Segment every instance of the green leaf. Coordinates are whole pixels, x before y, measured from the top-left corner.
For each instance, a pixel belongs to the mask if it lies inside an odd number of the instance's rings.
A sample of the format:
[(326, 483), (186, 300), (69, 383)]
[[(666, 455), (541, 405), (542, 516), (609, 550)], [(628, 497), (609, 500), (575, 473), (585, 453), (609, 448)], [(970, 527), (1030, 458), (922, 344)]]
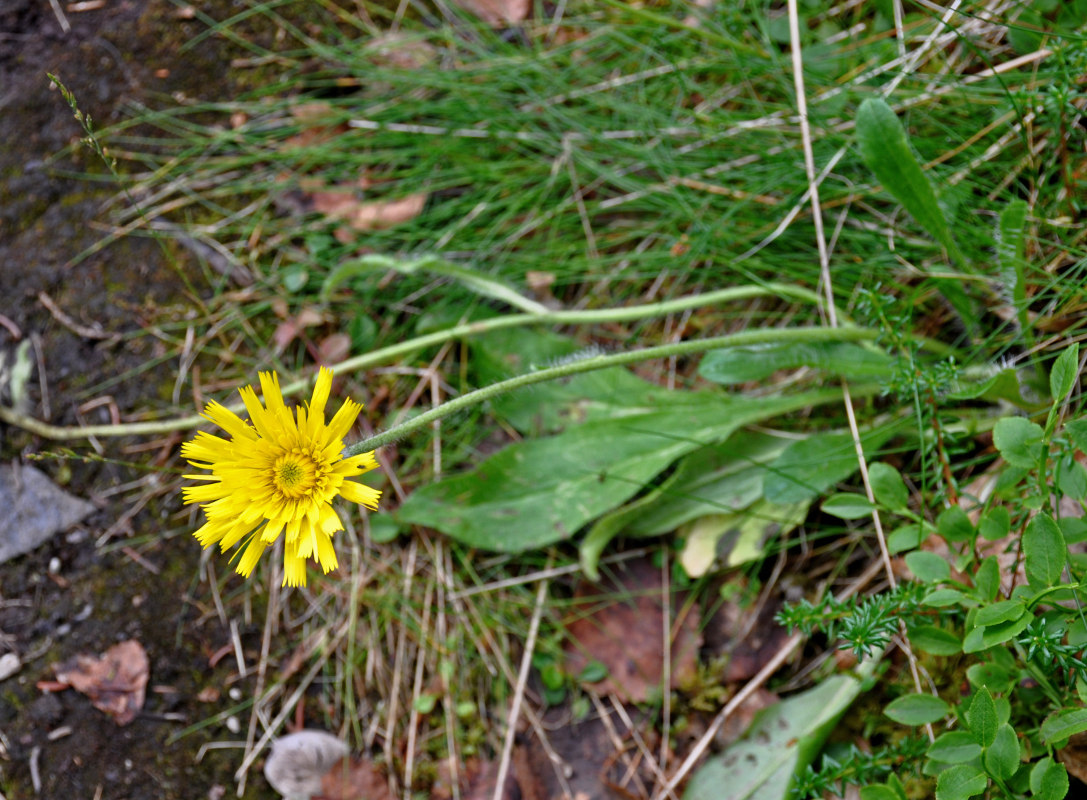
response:
[(369, 254), (351, 261), (344, 262), (329, 274), (325, 280), (321, 293), (322, 300), (327, 300), (334, 289), (344, 281), (378, 271), (383, 272), (391, 270), (407, 275), (421, 271), (455, 280), (469, 290), (504, 303), (529, 313), (545, 313), (549, 311), (547, 307), (526, 297), (503, 282), (471, 268), (451, 263), (434, 255), (425, 255), (412, 259), (403, 259), (381, 254)]
[(1072, 499), (1081, 500), (1087, 498), (1087, 469), (1070, 453), (1066, 453), (1059, 461), (1057, 471), (1057, 487), (1061, 494)]
[(380, 514), (368, 515), (369, 529), (369, 535), (371, 540), (376, 543), (387, 543), (392, 541), (400, 534), (400, 527), (395, 520), (388, 515)]
[(870, 516), (873, 510), (873, 506), (862, 494), (840, 493), (831, 496), (824, 501), (821, 507), (824, 512), (842, 519), (855, 519)]
[[(786, 800), (794, 774), (811, 763), (839, 719), (860, 692), (863, 682), (851, 676), (835, 675), (811, 690), (790, 697), (766, 709), (758, 715), (744, 738), (710, 759), (694, 774), (683, 795), (684, 800), (722, 800), (722, 787), (727, 787), (729, 800)], [(861, 675), (870, 675), (875, 662), (864, 662), (860, 668)]]
[[(858, 468), (856, 449), (849, 433), (828, 433), (813, 436), (790, 444), (773, 463), (768, 466), (763, 488), (765, 498), (773, 503), (785, 504), (816, 498), (828, 489), (856, 472)], [(886, 425), (861, 435), (862, 444), (866, 453), (878, 449), (894, 432), (894, 426)]]
[(882, 99), (868, 98), (859, 107), (856, 118), (856, 128), (860, 153), (865, 163), (887, 191), (895, 197), (926, 231), (944, 246), (954, 260), (962, 260), (934, 191), (909, 144), (905, 130), (890, 106)]
[(989, 541), (997, 541), (1007, 536), (1010, 530), (1010, 514), (1007, 508), (1003, 506), (996, 506), (984, 514), (979, 520), (978, 531), (981, 537)]
[(1016, 772), (1020, 765), (1020, 748), (1019, 741), (1013, 728), (1007, 722), (998, 726), (993, 744), (986, 749), (983, 760), (986, 770), (995, 777), (1005, 781), (1009, 780)]
[(582, 670), (577, 677), (578, 681), (582, 683), (596, 683), (602, 680), (608, 676), (608, 669), (603, 663), (597, 660), (591, 660)]
[(965, 511), (959, 505), (952, 505), (942, 511), (936, 519), (937, 533), (950, 543), (969, 542), (975, 535), (975, 529)]
[(932, 591), (925, 595), (922, 600), (922, 604), (930, 607), (945, 607), (953, 605), (967, 605), (969, 601), (973, 602), (972, 599), (959, 590), (945, 588)]
[(909, 496), (907, 488), (899, 471), (892, 466), (883, 462), (877, 462), (869, 465), (869, 477), (876, 502), (888, 509), (894, 511), (899, 511), (907, 508)]
[(473, 469), (415, 490), (396, 515), (400, 521), (432, 527), (467, 545), (505, 552), (521, 552), (571, 538), (587, 523), (629, 499), (678, 458), (708, 442), (724, 440), (739, 427), (836, 397), (834, 390), (827, 390), (774, 398), (731, 397), (708, 393), (678, 392), (661, 395), (662, 404), (616, 419), (606, 419), (573, 427), (556, 436), (526, 440), (508, 446)]
[(1041, 457), (1043, 433), (1041, 426), (1022, 417), (1001, 418), (996, 424), (993, 431), (993, 441), (1000, 453), (1009, 464), (1030, 469), (1037, 467)]
[(889, 553), (893, 554), (917, 548), (927, 538), (931, 531), (927, 529), (922, 533), (921, 525), (913, 524), (907, 524), (897, 528), (887, 536), (887, 545)]
[(1063, 431), (1071, 440), (1078, 450), (1087, 454), (1087, 419), (1079, 419), (1066, 422), (1063, 427)]
[(968, 731), (955, 730), (944, 733), (937, 737), (927, 751), (927, 757), (935, 761), (952, 764), (969, 762), (981, 755), (982, 748)]
[(684, 524), (678, 533), (687, 540), (680, 557), (680, 562), (690, 577), (698, 577), (704, 574), (718, 561), (725, 566), (732, 567), (761, 558), (765, 555), (765, 544), (800, 525), (806, 518), (810, 502), (804, 501), (781, 506), (761, 499), (747, 509), (735, 514), (713, 514), (704, 516)]
[(1064, 800), (1069, 790), (1069, 781), (1066, 768), (1063, 764), (1055, 762), (1051, 757), (1047, 756), (1038, 761), (1031, 770), (1030, 777), (1030, 787), (1034, 800)]
[(890, 702), (884, 709), (884, 714), (896, 722), (906, 725), (921, 725), (938, 721), (950, 713), (950, 706), (939, 697), (929, 694), (914, 693), (902, 696)]
[(900, 796), (889, 787), (882, 784), (874, 784), (860, 789), (860, 800), (900, 800)]
[(1079, 708), (1058, 712), (1051, 715), (1042, 723), (1040, 730), (1041, 738), (1048, 744), (1053, 745), (1067, 739), (1076, 734), (1087, 731), (1087, 708)]
[(1050, 389), (1052, 398), (1055, 403), (1064, 399), (1074, 387), (1078, 377), (1079, 343), (1075, 342), (1063, 350), (1054, 362), (1050, 374)]
[[(622, 416), (667, 400), (668, 392), (657, 385), (644, 380), (621, 366), (576, 375), (564, 381), (552, 381), (500, 396), (490, 401), (493, 412), (524, 434), (538, 435), (557, 432), (573, 424)], [(537, 368), (593, 354), (568, 337), (532, 328), (516, 328), (479, 334), (471, 340), (472, 365), (480, 384), (485, 385), (529, 372)]]
[(1026, 575), (1032, 588), (1038, 590), (1054, 586), (1059, 582), (1067, 557), (1067, 547), (1060, 529), (1056, 522), (1046, 512), (1039, 512), (1028, 524), (1022, 538)]
[(1000, 587), (1000, 570), (998, 562), (995, 556), (989, 556), (980, 564), (974, 576), (975, 592), (977, 598), (983, 602), (990, 602), (995, 599)]
[(1016, 619), (1028, 612), (1025, 603), (1020, 597), (1016, 599), (1000, 601), (979, 609), (974, 618), (974, 626), (990, 626)]
[(970, 666), (967, 670), (967, 679), (974, 688), (987, 687), (992, 691), (1001, 692), (1009, 691), (1016, 680), (1016, 675), (1005, 666), (988, 661), (984, 661)]
[(1026, 295), (1025, 262), (1025, 230), (1028, 206), (1025, 201), (1017, 199), (1009, 203), (1001, 213), (999, 220), (997, 253), (1000, 277), (1004, 284), (1005, 293), (1010, 298), (1015, 310), (1021, 330), (1030, 332), (1030, 322)]
[(906, 565), (920, 581), (926, 583), (933, 583), (947, 580), (950, 576), (950, 566), (944, 558), (934, 553), (926, 551), (914, 551), (905, 556)]
[(1023, 614), (1019, 618), (989, 626), (975, 628), (967, 633), (963, 641), (963, 653), (969, 653), (979, 652), (999, 644), (1003, 644), (1019, 634), (1028, 627), (1034, 616), (1030, 614)]
[(948, 656), (957, 654), (962, 652), (962, 640), (952, 632), (933, 625), (926, 625), (910, 629), (909, 638), (912, 645), (921, 651), (940, 656)]
[(995, 702), (987, 687), (983, 687), (976, 692), (969, 708), (965, 713), (965, 719), (976, 742), (983, 747), (988, 747), (992, 745), (996, 738), (999, 721)]
[(981, 794), (988, 786), (987, 776), (978, 767), (968, 764), (958, 764), (940, 773), (937, 779), (936, 800), (961, 800)]
[(778, 435), (739, 430), (723, 442), (698, 449), (678, 462), (673, 474), (681, 476), (679, 480), (662, 485), (663, 490), (654, 504), (639, 509), (624, 531), (627, 535), (650, 536), (673, 532), (684, 523), (709, 513), (739, 512), (749, 507), (762, 496), (766, 465), (778, 457), (791, 442)]
[(813, 367), (828, 373), (853, 378), (867, 378), (888, 379), (895, 373), (895, 360), (883, 352), (847, 342), (815, 342), (811, 343), (774, 343), (709, 351), (703, 358), (699, 368), (700, 376), (712, 382), (728, 385), (762, 380), (779, 370), (803, 367)]

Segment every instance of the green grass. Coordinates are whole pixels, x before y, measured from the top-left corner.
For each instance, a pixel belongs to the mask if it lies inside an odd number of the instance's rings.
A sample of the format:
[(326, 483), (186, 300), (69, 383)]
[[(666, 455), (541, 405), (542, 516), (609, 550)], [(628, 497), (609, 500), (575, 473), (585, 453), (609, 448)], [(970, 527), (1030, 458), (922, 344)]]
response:
[[(406, 263), (431, 255), (537, 300), (570, 309), (619, 307), (737, 286), (783, 283), (814, 291), (822, 289), (796, 107), (785, 7), (765, 2), (733, 2), (702, 10), (685, 4), (569, 4), (558, 21), (542, 12), (515, 30), (495, 31), (454, 8), (406, 5), (406, 16), (369, 2), (361, 16), (328, 1), (301, 10), (290, 2), (256, 4), (213, 27), (264, 65), (267, 84), (232, 100), (134, 110), (132, 120), (102, 134), (136, 206), (119, 197), (113, 219), (127, 234), (165, 237), (178, 252), (215, 252), (216, 262), (201, 260), (192, 310), (166, 313), (156, 329), (171, 355), (187, 347), (206, 393), (252, 381), (257, 368), (304, 374), (327, 335), (348, 333), (353, 356), (461, 322), (509, 312), (462, 280), (423, 269), (362, 270), (322, 292), (336, 270), (374, 253)], [(1070, 96), (1087, 57), (1084, 40), (1051, 10), (1043, 18), (1054, 53), (1005, 68), (1017, 55), (1004, 22), (984, 22), (988, 2), (965, 2), (945, 27), (923, 6), (906, 7), (907, 65), (900, 65), (889, 4), (803, 4), (804, 72), (816, 170), (832, 165), (820, 188), (835, 303), (859, 324), (883, 331), (884, 345), (904, 363), (922, 337), (941, 342), (962, 366), (985, 372), (1010, 363), (1044, 392), (1046, 363), (1083, 329), (1082, 177), (1074, 173), (1084, 137)], [(273, 661), (324, 630), (331, 638), (307, 656), (328, 727), (345, 730), (355, 745), (382, 753), (400, 782), (408, 776), (395, 742), (418, 737), (413, 787), (424, 785), (447, 753), (501, 754), (503, 729), (483, 717), (507, 713), (536, 585), (505, 586), (452, 601), (459, 591), (577, 561), (573, 547), (493, 557), (431, 533), (405, 529), (393, 544), (374, 543), (363, 531), (341, 560), (351, 565), (339, 578), (288, 598), (269, 589), (268, 645)], [(924, 377), (900, 380), (901, 394), (857, 403), (862, 425), (910, 415), (913, 423), (874, 454), (899, 466), (921, 513), (931, 518), (993, 459), (984, 435), (996, 418), (993, 403), (955, 399), (927, 356), (918, 362)], [(399, 358), (396, 369), (351, 376), (343, 391), (372, 402), (366, 423), (380, 428), (440, 397), (463, 394), (496, 375), (483, 347), (466, 338)], [(956, 264), (866, 168), (856, 145), (854, 119), (862, 101), (881, 96), (897, 111), (964, 259)], [(772, 297), (636, 321), (565, 329), (578, 343), (617, 351), (756, 328), (821, 324), (815, 306)], [(532, 433), (478, 408), (443, 421), (439, 438), (419, 433), (399, 443), (386, 488), (389, 507), (411, 491)], [(855, 576), (854, 561), (880, 558), (870, 530), (817, 515), (797, 535), (829, 575)], [(353, 231), (311, 207), (317, 189), (374, 205), (425, 194), (422, 210), (387, 228)], [(998, 263), (998, 218), (1018, 198), (1029, 203), (1018, 292)], [(639, 366), (638, 375), (670, 388), (704, 387), (694, 358)], [(838, 404), (772, 423), (796, 436), (847, 428)], [(833, 378), (810, 372), (781, 374), (737, 389), (782, 394)], [(562, 639), (562, 601), (573, 579), (563, 572), (542, 618), (547, 647)], [(272, 345), (276, 326), (307, 309), (321, 319), (281, 350)], [(796, 539), (764, 542), (765, 560), (741, 568), (745, 583), (773, 579), (773, 559)], [(297, 685), (268, 673), (253, 713), (265, 714)], [(273, 52), (247, 34), (250, 25), (284, 32)], [(691, 585), (709, 607), (715, 591), (705, 577)], [(437, 691), (438, 711), (410, 713)], [(231, 608), (248, 603), (255, 586), (229, 598)], [(578, 396), (551, 395), (524, 395), (561, 404)], [(685, 713), (695, 704), (679, 692), (672, 701)], [(184, 374), (177, 396), (190, 394), (193, 378)], [(542, 273), (549, 288), (533, 295)]]

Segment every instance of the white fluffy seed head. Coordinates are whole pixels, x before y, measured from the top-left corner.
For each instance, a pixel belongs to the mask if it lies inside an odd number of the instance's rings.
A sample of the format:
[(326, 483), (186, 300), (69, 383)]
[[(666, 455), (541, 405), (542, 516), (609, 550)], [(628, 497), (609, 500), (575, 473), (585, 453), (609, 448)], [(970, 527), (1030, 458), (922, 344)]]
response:
[(321, 793), (322, 778), (341, 759), (348, 754), (349, 750), (345, 743), (331, 734), (318, 730), (305, 729), (274, 740), (264, 766), (265, 777), (275, 790), (287, 800), (308, 800)]

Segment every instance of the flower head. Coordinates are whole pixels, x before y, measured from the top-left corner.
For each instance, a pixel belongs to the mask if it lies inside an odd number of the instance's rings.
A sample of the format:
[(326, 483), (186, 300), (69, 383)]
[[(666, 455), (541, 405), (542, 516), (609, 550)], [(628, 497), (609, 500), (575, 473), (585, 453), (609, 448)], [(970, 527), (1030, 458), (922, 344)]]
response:
[(381, 491), (347, 479), (377, 467), (373, 451), (346, 458), (342, 457), (343, 439), (363, 407), (349, 398), (326, 425), (324, 411), (331, 389), (332, 371), (321, 367), (308, 408), (297, 407), (294, 414), (285, 406), (276, 373), (268, 372), (259, 375), (265, 405), (261, 404), (252, 385), (239, 390), (250, 418), (247, 422), (216, 401), (210, 401), (203, 415), (228, 433), (230, 440), (203, 431), (182, 445), (182, 455), (191, 465), (211, 472), (184, 477), (206, 483), (183, 488), (185, 503), (202, 503), (208, 521), (193, 534), (204, 548), (219, 543), (223, 552), (247, 538), (236, 572), (248, 578), (265, 548), (284, 535), (284, 585), (298, 586), (306, 583), (306, 560), (312, 556), (326, 574), (338, 565), (331, 535), (344, 527), (331, 502), (337, 495), (375, 510)]

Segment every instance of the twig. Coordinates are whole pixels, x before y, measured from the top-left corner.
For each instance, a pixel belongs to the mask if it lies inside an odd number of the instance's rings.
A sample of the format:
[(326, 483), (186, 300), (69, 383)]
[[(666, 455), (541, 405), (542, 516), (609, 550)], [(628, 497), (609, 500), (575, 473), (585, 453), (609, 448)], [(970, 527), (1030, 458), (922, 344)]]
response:
[[(806, 173), (810, 189), (812, 210), (823, 288), (829, 301), (826, 305), (828, 321), (832, 328), (837, 328), (839, 324), (833, 302), (833, 287), (821, 207), (819, 201), (819, 188), (815, 178), (816, 173), (811, 133), (806, 102), (797, 0), (788, 0), (792, 61)], [(880, 515), (875, 499), (848, 381), (843, 376), (841, 383), (844, 407), (857, 458), (860, 474), (867, 498), (872, 507), (871, 515), (885, 571), (890, 586), (893, 591), (897, 584)], [(905, 623), (900, 620), (899, 624), (902, 637), (903, 651), (909, 662), (916, 690), (921, 694), (922, 688), (916, 662), (905, 629)], [(926, 727), (930, 740), (936, 740), (930, 723)]]
[[(524, 648), (521, 665), (507, 722), (507, 730), (494, 791), (493, 800), (502, 800), (504, 787), (511, 763), (513, 747), (516, 735), (516, 726), (520, 713), (540, 623), (550, 582), (544, 579), (540, 584), (537, 593), (535, 606)], [(553, 553), (548, 560), (548, 568), (553, 558)]]

